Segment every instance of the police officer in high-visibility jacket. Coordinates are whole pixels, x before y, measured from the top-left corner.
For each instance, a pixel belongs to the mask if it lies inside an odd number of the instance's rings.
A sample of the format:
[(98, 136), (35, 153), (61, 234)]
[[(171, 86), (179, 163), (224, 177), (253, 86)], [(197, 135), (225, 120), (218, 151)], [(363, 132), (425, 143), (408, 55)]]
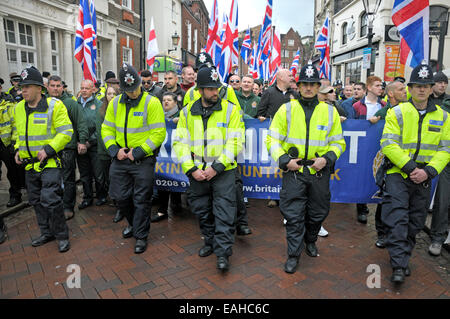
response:
[(14, 117), (18, 136), (15, 146), (16, 152), (15, 159), (17, 164), (25, 166), (26, 174), (26, 184), (29, 202), (34, 207), (41, 233), (40, 237), (32, 241), (32, 246), (37, 247), (55, 239), (58, 241), (58, 248), (61, 253), (70, 249), (68, 228), (65, 220), (63, 203), (62, 176), (61, 162), (57, 154), (63, 150), (66, 144), (70, 142), (74, 131), (65, 106), (61, 101), (54, 98), (45, 98), (41, 93), (44, 86), (41, 73), (33, 67), (22, 70), (20, 83), (24, 100), (18, 103), (15, 108)]
[(173, 149), (182, 165), (183, 172), (189, 177), (190, 185), (187, 194), (191, 211), (198, 216), (201, 232), (204, 237), (204, 245), (199, 251), (199, 257), (207, 257), (214, 252), (217, 257), (217, 268), (225, 272), (229, 267), (229, 258), (232, 254), (232, 246), (234, 242), (234, 234), (236, 210), (236, 196), (235, 171), (237, 164), (235, 159), (243, 147), (244, 131), (241, 124), (242, 118), (236, 105), (226, 100), (219, 98), (219, 89), (221, 85), (218, 73), (215, 67), (202, 66), (199, 71), (197, 78), (197, 85), (202, 98), (190, 103), (181, 111), (173, 145)]
[(409, 260), (415, 244), (415, 237), (424, 228), (427, 212), (427, 204), (430, 193), (431, 180), (441, 172), (450, 160), (450, 121), (446, 112), (429, 100), (434, 81), (431, 67), (425, 64), (417, 66), (412, 72), (410, 81), (408, 84), (411, 97), (408, 101), (388, 110), (381, 140), (382, 151), (392, 164), (391, 168), (387, 170), (381, 218), (387, 230), (386, 248), (389, 252), (391, 265), (393, 269), (391, 281), (398, 284), (403, 283), (406, 276), (410, 276)]
[(124, 64), (119, 73), (120, 88), (124, 93), (116, 97), (109, 103), (102, 126), (101, 134), (106, 148), (113, 159), (110, 169), (110, 197), (116, 201), (118, 207), (127, 219), (129, 224), (122, 232), (124, 239), (134, 236), (136, 240), (135, 253), (143, 253), (147, 247), (147, 239), (150, 228), (150, 202), (154, 179), (154, 167), (159, 149), (166, 136), (166, 132), (164, 112), (159, 99), (143, 91), (141, 87), (141, 79), (136, 70), (130, 64)]
[(338, 111), (332, 106), (318, 100), (317, 95), (320, 85), (319, 75), (317, 70), (312, 64), (308, 64), (300, 70), (298, 85), (301, 96), (298, 100), (294, 99), (282, 105), (275, 115), (269, 129), (266, 144), (270, 154), (284, 172), (280, 197), (280, 210), (286, 221), (287, 248), (288, 258), (284, 267), (285, 272), (294, 274), (305, 242), (307, 254), (312, 257), (318, 256), (318, 251), (315, 243), (322, 224), (329, 212), (330, 206), (330, 196), (329, 181), (335, 162), (345, 150), (346, 146), (342, 132)]
[[(252, 230), (248, 225), (248, 218), (246, 205), (244, 201), (243, 183), (241, 174), (238, 167), (236, 170), (236, 197), (237, 206), (236, 227), (237, 235), (241, 235), (243, 236), (252, 234)], [(244, 115), (234, 89), (232, 87), (222, 83), (219, 89), (219, 98), (226, 100), (236, 105), (242, 118)], [(185, 94), (183, 105), (185, 106), (200, 99), (201, 97), (198, 86), (193, 86)], [(210, 55), (205, 52), (201, 52), (196, 59), (196, 71), (205, 65), (208, 66), (213, 66), (213, 61)], [(245, 131), (245, 125), (242, 120), (241, 125)]]

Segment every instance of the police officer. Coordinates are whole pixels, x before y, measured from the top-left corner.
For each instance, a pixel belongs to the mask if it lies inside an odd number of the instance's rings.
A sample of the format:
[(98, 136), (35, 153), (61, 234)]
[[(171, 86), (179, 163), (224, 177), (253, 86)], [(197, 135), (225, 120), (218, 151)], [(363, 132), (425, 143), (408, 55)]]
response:
[(41, 233), (40, 237), (32, 241), (32, 246), (37, 247), (55, 239), (58, 241), (58, 248), (61, 253), (70, 249), (68, 228), (65, 220), (62, 196), (62, 177), (61, 164), (57, 155), (71, 139), (73, 132), (72, 125), (68, 116), (67, 109), (61, 101), (53, 98), (46, 98), (42, 95), (43, 79), (39, 71), (33, 67), (22, 70), (20, 84), (24, 100), (16, 105), (14, 115), (18, 136), (15, 146), (16, 152), (15, 159), (17, 164), (25, 166), (26, 174), (26, 181), (29, 203), (34, 207)]
[(173, 145), (173, 149), (182, 165), (183, 172), (189, 177), (190, 185), (187, 195), (192, 212), (198, 216), (201, 232), (204, 237), (204, 245), (199, 251), (199, 257), (207, 257), (214, 252), (217, 257), (217, 268), (225, 272), (229, 267), (228, 257), (232, 255), (232, 246), (234, 242), (234, 227), (236, 211), (236, 191), (235, 180), (237, 163), (235, 159), (242, 149), (244, 137), (244, 130), (241, 125), (241, 119), (240, 110), (232, 103), (219, 97), (219, 89), (222, 85), (216, 68), (211, 66), (205, 66), (200, 68), (197, 79), (197, 85), (201, 98), (189, 103), (181, 112)]
[(22, 202), (21, 188), (23, 184), (22, 178), (24, 174), (20, 174), (20, 169), (15, 162), (14, 157), (14, 146), (17, 136), (15, 128), (13, 115), (15, 103), (11, 95), (1, 92), (1, 85), (4, 80), (0, 79), (0, 155), (0, 165), (3, 161), (7, 168), (7, 177), (10, 184), (9, 192), (10, 198), (6, 206), (11, 207), (15, 206)]
[(387, 172), (382, 209), (382, 220), (387, 230), (386, 247), (389, 252), (391, 265), (393, 269), (391, 281), (398, 284), (403, 283), (406, 276), (410, 276), (409, 260), (415, 244), (415, 237), (424, 226), (427, 213), (426, 207), (430, 192), (431, 179), (438, 175), (444, 168), (450, 160), (450, 121), (446, 112), (428, 100), (432, 91), (433, 79), (432, 70), (429, 65), (423, 64), (414, 68), (408, 86), (412, 98), (408, 101), (388, 110), (383, 134), (380, 142), (383, 154), (392, 162), (392, 167)]
[(330, 205), (329, 179), (335, 162), (345, 150), (346, 146), (343, 136), (338, 111), (332, 106), (318, 100), (317, 95), (320, 85), (318, 70), (310, 63), (301, 69), (298, 82), (300, 97), (282, 105), (275, 115), (269, 130), (266, 145), (273, 159), (279, 163), (279, 167), (284, 171), (280, 199), (280, 210), (286, 221), (286, 232), (288, 247), (288, 258), (284, 267), (285, 272), (294, 274), (305, 242), (306, 244), (306, 253), (313, 258), (319, 255), (315, 244), (322, 223), (329, 213)]
[(116, 201), (118, 207), (127, 219), (129, 224), (122, 233), (124, 238), (135, 237), (136, 241), (135, 248), (135, 253), (143, 253), (147, 247), (147, 239), (150, 228), (150, 202), (154, 179), (154, 167), (159, 149), (166, 136), (165, 120), (162, 106), (159, 99), (143, 91), (141, 87), (141, 79), (135, 69), (130, 64), (124, 64), (119, 73), (120, 88), (126, 93), (117, 96), (109, 103), (102, 127), (102, 136), (105, 146), (113, 160), (110, 169), (110, 197)]
[(21, 76), (14, 72), (10, 74), (10, 82), (12, 86), (6, 93), (10, 95), (11, 95), (15, 102), (18, 102), (22, 100), (22, 95), (21, 93), (19, 84), (21, 80)]
[[(237, 207), (236, 226), (237, 235), (241, 235), (243, 236), (252, 234), (252, 230), (248, 225), (248, 218), (246, 205), (244, 200), (243, 183), (241, 174), (239, 169), (235, 169), (236, 177), (235, 181), (236, 185), (236, 197)], [(244, 114), (242, 110), (238, 99), (234, 89), (230, 86), (222, 83), (219, 89), (219, 97), (233, 103), (238, 109), (243, 118)], [(183, 103), (184, 107), (185, 106), (201, 98), (198, 86), (193, 86), (186, 92)], [(211, 56), (205, 52), (201, 52), (196, 59), (196, 68), (197, 72), (202, 66), (207, 66), (209, 67), (214, 65)], [(245, 125), (242, 120), (241, 125), (245, 131)]]

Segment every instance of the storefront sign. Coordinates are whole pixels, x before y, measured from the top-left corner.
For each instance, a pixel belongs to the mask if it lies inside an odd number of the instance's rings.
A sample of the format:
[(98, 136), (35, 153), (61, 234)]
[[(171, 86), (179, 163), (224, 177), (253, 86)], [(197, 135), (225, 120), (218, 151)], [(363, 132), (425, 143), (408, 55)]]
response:
[(363, 51), (363, 69), (370, 69), (371, 59), (371, 48), (364, 48)]
[(399, 76), (404, 77), (404, 72), (405, 66), (400, 63), (400, 45), (396, 44), (386, 45), (385, 62), (384, 77), (384, 81), (388, 82), (393, 81), (395, 77)]

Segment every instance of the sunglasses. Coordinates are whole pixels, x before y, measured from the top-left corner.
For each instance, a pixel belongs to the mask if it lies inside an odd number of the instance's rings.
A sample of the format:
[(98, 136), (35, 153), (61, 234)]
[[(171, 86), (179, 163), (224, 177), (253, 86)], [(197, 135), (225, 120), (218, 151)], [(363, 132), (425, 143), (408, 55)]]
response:
[(231, 80), (228, 82), (233, 83), (240, 83), (240, 81), (238, 80)]
[(148, 84), (149, 84), (149, 85), (153, 83), (150, 81), (142, 81), (142, 83), (143, 85)]

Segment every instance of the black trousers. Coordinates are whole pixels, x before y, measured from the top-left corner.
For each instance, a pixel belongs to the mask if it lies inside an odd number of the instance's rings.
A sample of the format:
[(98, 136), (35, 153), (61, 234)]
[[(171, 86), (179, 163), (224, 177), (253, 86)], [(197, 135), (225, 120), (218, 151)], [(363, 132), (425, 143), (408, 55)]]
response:
[(235, 182), (236, 174), (234, 169), (223, 172), (209, 181), (198, 182), (194, 178), (189, 177), (190, 186), (187, 192), (188, 201), (192, 212), (198, 217), (201, 232), (204, 237), (205, 245), (212, 246), (216, 256), (232, 256), (232, 246), (234, 243), (234, 238), (236, 211), (236, 187)]
[(280, 192), (280, 210), (286, 221), (287, 252), (289, 257), (296, 257), (300, 256), (304, 246), (304, 242), (308, 243), (312, 243), (316, 242), (322, 223), (329, 214), (331, 194), (329, 188), (330, 174), (327, 168), (322, 169), (322, 176), (311, 175), (305, 167), (304, 174), (291, 171), (283, 174), (282, 188)]
[(77, 150), (66, 149), (62, 151), (61, 158), (62, 168), (63, 172), (64, 192), (63, 201), (65, 210), (73, 211), (75, 206), (76, 200), (76, 178), (75, 176), (76, 168)]
[(387, 233), (386, 244), (390, 257), (390, 261), (392, 268), (405, 268), (408, 266), (410, 257), (416, 241), (416, 235), (424, 228), (427, 212), (426, 208), (431, 186), (426, 187), (422, 184), (416, 184), (409, 179), (404, 179), (399, 173), (388, 174), (386, 178), (386, 191), (384, 192), (382, 208), (382, 219)]
[(29, 203), (34, 207), (39, 227), (42, 235), (47, 236), (55, 236), (57, 240), (65, 240), (69, 238), (69, 233), (64, 214), (63, 201), (62, 178), (62, 170), (58, 168), (47, 168), (41, 172), (37, 172), (33, 170), (26, 171), (26, 181)]
[(382, 211), (382, 205), (380, 202), (377, 206), (375, 216), (375, 225), (377, 233), (378, 238), (385, 238), (386, 234), (386, 231), (382, 221), (381, 215)]
[[(104, 190), (104, 193), (109, 189), (110, 181), (110, 176), (109, 178), (111, 163), (111, 159), (103, 159), (97, 158), (98, 178), (98, 180), (101, 186), (101, 189)], [(105, 195), (102, 197), (106, 197), (106, 193), (101, 195)]]
[(118, 207), (124, 215), (129, 223), (133, 228), (133, 236), (137, 239), (147, 239), (150, 229), (150, 216), (151, 200), (153, 188), (155, 159), (148, 157), (138, 163), (127, 160), (120, 161), (116, 159), (113, 160), (110, 169), (110, 197), (115, 200)]
[[(24, 174), (20, 172), (24, 168), (19, 167), (15, 162), (14, 155), (7, 149), (3, 149), (0, 153), (0, 161), (4, 162), (6, 166), (7, 170), (7, 178), (10, 184), (9, 193), (11, 198), (16, 198), (21, 199), (22, 195), (21, 192), (21, 188), (24, 184)], [(1, 170), (1, 165), (0, 168)]]
[(159, 207), (158, 212), (162, 213), (166, 213), (168, 212), (169, 200), (170, 199), (172, 207), (174, 205), (181, 205), (181, 193), (158, 190), (160, 207), (159, 205)]
[(242, 177), (240, 172), (237, 168), (236, 171), (236, 177), (235, 181), (236, 187), (236, 197), (237, 211), (236, 226), (242, 225), (243, 226), (248, 226), (248, 219), (246, 206), (244, 200), (243, 184)]
[(92, 145), (85, 154), (77, 156), (78, 167), (80, 174), (80, 178), (82, 182), (83, 186), (83, 200), (88, 201), (92, 201), (94, 196), (93, 195), (93, 187), (92, 183), (95, 179), (95, 186), (97, 198), (103, 198), (107, 196), (107, 190), (102, 187), (99, 175), (100, 171), (98, 168), (97, 155), (97, 147)]
[(449, 216), (450, 196), (449, 192), (450, 188), (450, 164), (448, 164), (440, 174), (435, 197), (432, 214), (431, 230), (430, 231), (431, 241), (434, 243), (438, 243), (443, 244), (446, 238), (446, 232), (448, 228)]

